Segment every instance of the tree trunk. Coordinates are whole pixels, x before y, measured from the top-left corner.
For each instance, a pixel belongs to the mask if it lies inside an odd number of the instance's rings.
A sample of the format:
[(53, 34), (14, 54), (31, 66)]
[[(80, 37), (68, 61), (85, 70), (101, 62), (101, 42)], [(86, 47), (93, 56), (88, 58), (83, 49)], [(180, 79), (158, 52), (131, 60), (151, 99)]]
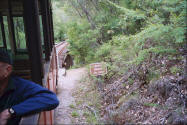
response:
[(90, 0), (93, 5), (95, 9), (95, 10), (99, 12), (99, 8), (97, 4), (98, 3), (93, 2), (96, 0)]
[(88, 11), (85, 7), (83, 4), (82, 6), (83, 2), (81, 4), (80, 0), (77, 0), (77, 1), (80, 6), (82, 10), (85, 14), (88, 21), (91, 25), (91, 28), (93, 29), (97, 28), (96, 27)]
[(74, 4), (72, 0), (70, 0), (70, 2), (72, 6), (82, 19), (82, 17), (83, 17), (76, 6)]

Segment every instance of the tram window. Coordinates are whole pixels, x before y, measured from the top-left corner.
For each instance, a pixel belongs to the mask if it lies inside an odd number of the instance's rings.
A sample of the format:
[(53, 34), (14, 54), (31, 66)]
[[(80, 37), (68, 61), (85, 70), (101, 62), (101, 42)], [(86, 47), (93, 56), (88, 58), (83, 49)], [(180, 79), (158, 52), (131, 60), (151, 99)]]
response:
[(42, 16), (41, 15), (39, 16), (40, 26), (41, 37), (42, 47), (44, 44), (44, 38), (43, 29), (42, 20)]
[(15, 32), (16, 46), (18, 53), (21, 52), (25, 52), (26, 50), (26, 42), (25, 35), (24, 26), (23, 17), (13, 17), (14, 25)]
[(0, 28), (0, 47), (4, 47), (3, 42), (2, 33), (1, 26)]
[(9, 35), (8, 25), (7, 16), (3, 16), (3, 20), (5, 32), (5, 36), (6, 40), (7, 48), (8, 49), (10, 50), (11, 48), (10, 44)]
[(42, 52), (42, 57), (45, 58), (45, 53), (44, 50), (45, 52), (44, 42), (44, 38), (43, 27), (42, 20), (42, 16), (41, 15), (39, 16), (40, 26), (41, 38)]
[[(9, 35), (8, 30), (8, 26), (7, 17), (5, 16), (3, 16), (3, 21), (5, 33), (5, 37), (7, 46), (7, 49), (10, 49), (9, 38), (8, 37)], [(4, 47), (3, 40), (2, 32), (2, 28), (0, 25), (0, 47)]]

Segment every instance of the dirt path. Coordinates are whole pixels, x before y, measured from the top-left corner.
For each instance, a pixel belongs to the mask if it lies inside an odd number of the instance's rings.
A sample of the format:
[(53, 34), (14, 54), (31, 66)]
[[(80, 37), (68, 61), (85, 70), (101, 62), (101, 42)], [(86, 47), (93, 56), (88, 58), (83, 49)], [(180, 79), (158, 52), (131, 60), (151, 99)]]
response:
[(76, 69), (73, 69), (69, 70), (66, 72), (66, 76), (63, 76), (63, 69), (60, 69), (59, 72), (59, 77), (58, 86), (57, 95), (60, 101), (60, 105), (58, 107), (55, 111), (55, 123), (56, 125), (61, 124), (71, 124), (72, 122), (72, 112), (71, 105), (75, 105), (75, 100), (73, 96), (72, 95), (72, 90), (75, 89), (75, 85), (81, 80), (86, 73), (86, 69), (84, 68), (80, 68)]

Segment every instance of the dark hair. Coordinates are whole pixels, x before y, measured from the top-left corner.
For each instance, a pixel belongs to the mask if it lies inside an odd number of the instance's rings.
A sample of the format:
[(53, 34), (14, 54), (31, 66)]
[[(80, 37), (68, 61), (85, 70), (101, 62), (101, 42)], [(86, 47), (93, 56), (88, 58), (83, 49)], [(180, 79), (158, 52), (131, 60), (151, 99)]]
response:
[(13, 63), (13, 62), (9, 53), (7, 50), (8, 49), (2, 48), (0, 48), (0, 62), (8, 63), (8, 64), (12, 65)]

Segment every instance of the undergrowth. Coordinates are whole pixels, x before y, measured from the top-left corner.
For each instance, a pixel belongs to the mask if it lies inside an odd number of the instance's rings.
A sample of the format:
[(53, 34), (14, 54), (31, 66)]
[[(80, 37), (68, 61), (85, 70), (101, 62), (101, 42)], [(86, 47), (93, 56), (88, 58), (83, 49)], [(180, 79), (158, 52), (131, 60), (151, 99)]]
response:
[[(79, 123), (96, 124), (100, 124), (100, 115), (101, 103), (101, 99), (99, 94), (94, 83), (90, 78), (89, 76), (85, 76), (84, 78), (80, 80), (80, 82), (77, 86), (76, 91), (75, 89), (73, 95), (75, 98), (76, 107), (77, 111), (75, 112), (79, 112)], [(77, 118), (77, 115), (76, 116)]]
[[(75, 18), (66, 24), (67, 29), (66, 33), (68, 38), (67, 40), (70, 44), (70, 53), (74, 58), (76, 64), (80, 65), (84, 65), (96, 62), (106, 62), (108, 69), (108, 73), (101, 80), (95, 77), (91, 79), (96, 83), (100, 80), (103, 83), (104, 87), (100, 94), (104, 103), (105, 110), (108, 118), (106, 122), (117, 123), (125, 123), (125, 121), (132, 123), (136, 121), (140, 124), (151, 124), (143, 118), (150, 116), (153, 121), (152, 124), (159, 122), (153, 119), (158, 119), (162, 121), (161, 117), (167, 118), (168, 108), (163, 109), (154, 109), (160, 107), (158, 103), (162, 102), (162, 107), (166, 107), (164, 100), (169, 104), (175, 102), (169, 98), (167, 94), (170, 87), (172, 88), (176, 83), (179, 88), (183, 84), (179, 85), (177, 84), (181, 82), (180, 77), (184, 76), (184, 66), (185, 64), (184, 53), (186, 41), (185, 35), (186, 31), (186, 14), (187, 5), (185, 0), (121, 0), (115, 1), (109, 0), (95, 1), (95, 4), (90, 1), (82, 0), (82, 2), (78, 1), (67, 2), (69, 6), (79, 11), (72, 13), (72, 9), (67, 9), (66, 11), (74, 16), (78, 12), (83, 15), (75, 21)], [(81, 91), (85, 100), (92, 106), (97, 107), (96, 103), (100, 104), (97, 97), (95, 89), (91, 88), (85, 93)], [(158, 84), (157, 88), (164, 88), (167, 92), (164, 91), (156, 94), (154, 93), (148, 94), (149, 88), (154, 83)], [(79, 106), (85, 101), (79, 99)], [(159, 80), (162, 84), (161, 86), (157, 83)], [(172, 106), (179, 106), (179, 104), (172, 104)], [(88, 13), (84, 14), (86, 8)], [(168, 88), (169, 83), (173, 83)], [(177, 93), (173, 92), (177, 97), (178, 97)], [(90, 12), (90, 18), (87, 17)], [(138, 101), (135, 99), (141, 97)], [(123, 107), (123, 113), (120, 107)], [(81, 9), (83, 5), (86, 7)], [(86, 117), (89, 113), (85, 113)], [(151, 115), (154, 113), (159, 115)], [(166, 80), (161, 80), (166, 77)], [(162, 97), (162, 94), (167, 97)], [(183, 99), (177, 98), (181, 101)]]

